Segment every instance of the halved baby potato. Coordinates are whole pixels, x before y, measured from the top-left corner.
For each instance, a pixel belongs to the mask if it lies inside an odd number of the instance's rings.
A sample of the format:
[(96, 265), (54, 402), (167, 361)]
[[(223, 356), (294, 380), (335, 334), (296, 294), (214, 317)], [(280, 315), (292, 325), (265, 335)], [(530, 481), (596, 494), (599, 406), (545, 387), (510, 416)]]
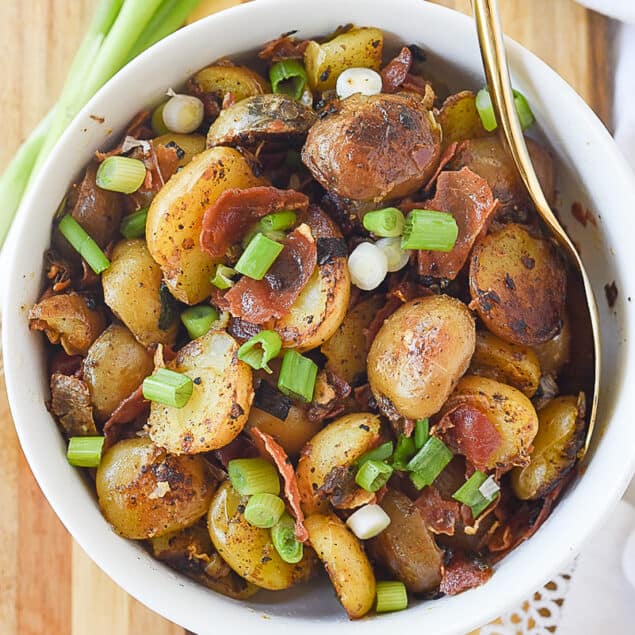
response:
[(198, 71), (190, 80), (189, 86), (195, 94), (200, 93), (212, 94), (221, 101), (230, 92), (234, 97), (235, 101), (239, 101), (248, 97), (271, 92), (269, 82), (254, 71), (244, 66), (233, 66), (225, 64), (213, 64)]
[(152, 140), (153, 146), (162, 145), (166, 146), (171, 143), (175, 144), (183, 152), (178, 161), (178, 167), (183, 167), (189, 163), (195, 155), (199, 154), (205, 150), (205, 136), (196, 134), (184, 134), (168, 132)]
[(256, 527), (245, 520), (243, 513), (248, 499), (239, 495), (229, 482), (225, 482), (219, 487), (209, 507), (208, 522), (209, 535), (216, 550), (233, 571), (251, 583), (268, 590), (282, 590), (307, 580), (316, 568), (316, 557), (311, 549), (305, 547), (303, 559), (295, 564), (286, 563), (279, 555), (272, 542), (270, 530)]
[(238, 344), (226, 331), (211, 331), (179, 350), (177, 357), (166, 367), (190, 377), (194, 383), (192, 396), (182, 409), (153, 402), (147, 424), (150, 436), (155, 443), (174, 454), (193, 454), (221, 448), (231, 442), (242, 430), (247, 420), (254, 393), (250, 366), (237, 359)]
[(161, 268), (165, 282), (173, 296), (186, 304), (197, 304), (209, 296), (212, 290), (211, 279), (216, 261), (202, 250), (199, 243), (204, 212), (226, 189), (251, 187), (266, 184), (265, 180), (254, 175), (248, 161), (234, 148), (219, 147), (210, 149), (197, 155), (179, 172), (173, 175), (152, 201), (148, 214), (146, 228), (146, 238), (149, 252)]
[(443, 149), (447, 148), (451, 143), (469, 139), (487, 136), (487, 132), (484, 128), (476, 107), (475, 94), (470, 91), (462, 91), (448, 97), (441, 106), (436, 118), (443, 131), (442, 140)]

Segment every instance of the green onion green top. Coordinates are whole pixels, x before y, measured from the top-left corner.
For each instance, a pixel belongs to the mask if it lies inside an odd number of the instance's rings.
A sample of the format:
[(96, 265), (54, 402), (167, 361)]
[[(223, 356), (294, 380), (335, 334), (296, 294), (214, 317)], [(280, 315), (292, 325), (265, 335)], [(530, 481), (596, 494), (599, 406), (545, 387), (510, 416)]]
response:
[(96, 174), (96, 185), (102, 189), (127, 194), (131, 194), (138, 190), (144, 182), (146, 174), (146, 167), (140, 160), (122, 156), (110, 156), (100, 164)]
[(273, 93), (283, 93), (291, 96), (297, 99), (301, 99), (308, 80), (308, 76), (302, 63), (297, 60), (291, 59), (287, 59), (274, 63), (270, 69), (269, 76)]
[(392, 467), (383, 462), (374, 460), (366, 460), (360, 467), (356, 474), (355, 481), (360, 487), (369, 492), (374, 492), (378, 490), (387, 483), (393, 471)]
[(379, 613), (396, 611), (406, 609), (408, 605), (408, 599), (406, 587), (401, 581), (378, 581), (376, 585), (376, 612)]
[(429, 418), (424, 418), (426, 419), (416, 421), (414, 433), (414, 441), (415, 447), (418, 451), (425, 444), (429, 437)]
[(282, 341), (277, 332), (270, 330), (263, 330), (251, 338), (240, 347), (238, 351), (238, 359), (246, 363), (255, 370), (263, 369), (269, 373), (273, 373), (267, 363), (279, 355), (282, 345)]
[(418, 489), (422, 489), (424, 486), (432, 484), (439, 475), (452, 459), (453, 455), (450, 449), (439, 439), (435, 437), (429, 437), (423, 446), (408, 463), (407, 469), (412, 472), (411, 479)]
[(284, 211), (278, 212), (266, 215), (260, 219), (259, 223), (263, 230), (271, 232), (274, 231), (284, 231), (294, 226), (297, 221), (297, 216), (294, 211), (286, 210)]
[(231, 288), (234, 284), (232, 277), (237, 274), (236, 270), (223, 264), (218, 264), (216, 267), (215, 272), (210, 282), (216, 287), (222, 290)]
[(318, 369), (317, 365), (310, 359), (293, 350), (287, 349), (284, 355), (278, 381), (278, 389), (283, 393), (290, 397), (306, 402), (312, 401)]
[(261, 233), (257, 233), (251, 240), (245, 249), (235, 266), (236, 271), (253, 279), (261, 280), (265, 275), (285, 247), (279, 243), (272, 240)]
[(206, 334), (210, 329), (213, 323), (220, 319), (218, 312), (214, 307), (207, 305), (199, 305), (188, 308), (181, 313), (181, 320), (186, 328), (191, 339), (196, 339)]
[(110, 262), (106, 256), (97, 244), (71, 215), (65, 215), (61, 220), (58, 226), (60, 232), (87, 263), (96, 274), (100, 274), (110, 266)]
[(191, 378), (186, 375), (164, 368), (159, 368), (154, 374), (148, 377), (143, 381), (142, 388), (143, 395), (145, 399), (178, 408), (184, 407), (189, 400), (193, 392), (193, 382)]
[(235, 490), (242, 495), (251, 495), (263, 493), (278, 495), (280, 491), (280, 484), (277, 469), (269, 462), (260, 458), (247, 458), (243, 459), (235, 459), (228, 462), (228, 472), (231, 483)]
[(396, 448), (392, 460), (392, 465), (394, 469), (401, 471), (406, 471), (409, 462), (415, 454), (416, 450), (415, 443), (413, 437), (406, 437), (405, 435), (401, 434), (398, 439)]
[[(475, 102), (476, 108), (482, 123), (486, 131), (491, 132), (495, 130), (498, 126), (490, 94), (487, 88), (483, 88), (477, 94)], [(523, 94), (519, 91), (513, 90), (514, 103), (521, 127), (524, 130), (533, 124), (535, 119), (527, 100)]]
[(383, 461), (389, 459), (393, 453), (393, 441), (388, 441), (362, 455), (355, 463), (360, 466), (365, 462), (369, 460)]
[(483, 496), (479, 489), (488, 478), (487, 474), (477, 470), (472, 475), (453, 495), (453, 498), (459, 502), (469, 506), (475, 519), (493, 502), (498, 495), (497, 493), (489, 499)]
[(121, 222), (120, 231), (123, 236), (128, 239), (140, 238), (145, 237), (145, 232), (148, 210), (148, 208), (146, 207), (124, 217)]
[(244, 514), (245, 520), (254, 526), (261, 528), (272, 528), (279, 520), (285, 510), (285, 505), (282, 499), (272, 493), (262, 492), (251, 496), (245, 508)]
[(103, 436), (85, 436), (81, 437), (70, 437), (67, 452), (67, 459), (70, 464), (77, 467), (84, 467), (91, 468), (98, 467), (100, 463), (105, 439)]
[(297, 540), (295, 536), (294, 523), (289, 514), (285, 512), (277, 523), (271, 528), (271, 537), (275, 548), (283, 561), (292, 564), (300, 562), (303, 557), (303, 543)]
[(458, 236), (458, 226), (453, 216), (448, 213), (433, 210), (413, 209), (407, 216), (403, 232), (401, 244), (402, 249), (428, 250), (446, 252), (451, 251), (455, 244)]
[(397, 237), (401, 235), (403, 231), (405, 223), (405, 219), (403, 213), (398, 208), (392, 207), (371, 211), (365, 214), (363, 218), (363, 225), (366, 230), (380, 237)]

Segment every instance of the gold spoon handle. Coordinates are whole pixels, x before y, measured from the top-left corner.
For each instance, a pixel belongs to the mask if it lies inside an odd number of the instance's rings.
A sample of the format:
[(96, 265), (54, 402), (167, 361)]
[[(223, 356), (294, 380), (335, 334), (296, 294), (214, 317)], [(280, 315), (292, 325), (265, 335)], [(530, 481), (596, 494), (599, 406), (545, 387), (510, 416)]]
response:
[(575, 247), (549, 206), (534, 169), (516, 111), (502, 33), (497, 0), (473, 0), (473, 7), (482, 58), (494, 112), (503, 132), (504, 139), (518, 171), (538, 213), (562, 246), (566, 249), (580, 272), (584, 287), (593, 335), (595, 363), (594, 391), (590, 412), (584, 454), (587, 451), (595, 422), (599, 392), (600, 366), (601, 357), (599, 319), (597, 305), (589, 279), (582, 261)]

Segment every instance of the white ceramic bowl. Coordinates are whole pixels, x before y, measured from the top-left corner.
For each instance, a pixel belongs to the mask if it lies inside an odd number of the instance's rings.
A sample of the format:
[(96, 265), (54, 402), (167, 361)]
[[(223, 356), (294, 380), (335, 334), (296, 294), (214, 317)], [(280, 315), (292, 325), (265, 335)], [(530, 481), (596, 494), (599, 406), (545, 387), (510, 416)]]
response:
[[(12, 249), (3, 272), (6, 283), (3, 316), (4, 365), (11, 407), (22, 446), (41, 488), (66, 527), (94, 561), (122, 587), (153, 610), (201, 635), (216, 632), (221, 624), (236, 632), (283, 633), (349, 633), (357, 627), (349, 623), (327, 583), (312, 584), (281, 594), (262, 593), (247, 603), (236, 602), (202, 588), (152, 559), (139, 545), (117, 537), (101, 516), (91, 489), (65, 460), (63, 440), (45, 406), (48, 390), (41, 335), (28, 332), (26, 314), (41, 289), (42, 256), (49, 243), (52, 216), (67, 187), (96, 150), (121, 133), (133, 113), (158, 101), (168, 87), (177, 86), (193, 72), (221, 56), (251, 51), (285, 31), (298, 28), (300, 37), (328, 33), (338, 25), (350, 22), (381, 27), (393, 43), (419, 43), (428, 53), (428, 66), (454, 87), (478, 87), (483, 83), (477, 44), (471, 19), (420, 0), (321, 0), (315, 3), (296, 0), (259, 0), (196, 23), (155, 46), (111, 80), (73, 122), (50, 157), (26, 200), (11, 238)], [(604, 349), (602, 387), (597, 432), (587, 469), (536, 535), (505, 558), (488, 584), (458, 596), (424, 603), (407, 611), (365, 620), (365, 633), (404, 632), (408, 624), (430, 634), (463, 633), (497, 616), (539, 586), (574, 554), (622, 493), (633, 467), (635, 452), (635, 361), (633, 304), (629, 300), (635, 293), (635, 266), (632, 228), (635, 188), (632, 176), (606, 130), (572, 89), (542, 62), (513, 42), (508, 43), (515, 86), (526, 94), (543, 131), (560, 162), (560, 211), (582, 251), (599, 301)], [(574, 223), (568, 211), (574, 199), (596, 212), (598, 229)], [(603, 286), (614, 279), (620, 292), (614, 309), (608, 309)], [(90, 118), (91, 114), (105, 117), (103, 125)]]

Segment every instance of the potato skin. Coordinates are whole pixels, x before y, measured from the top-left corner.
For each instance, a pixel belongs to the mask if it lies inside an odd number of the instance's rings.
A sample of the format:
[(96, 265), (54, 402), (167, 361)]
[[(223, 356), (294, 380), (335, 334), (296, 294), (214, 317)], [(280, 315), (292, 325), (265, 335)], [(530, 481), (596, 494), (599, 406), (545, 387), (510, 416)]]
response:
[(102, 283), (105, 302), (128, 328), (139, 342), (145, 346), (161, 343), (170, 345), (174, 344), (178, 325), (175, 319), (165, 331), (158, 326), (162, 308), (159, 291), (161, 283), (161, 270), (151, 256), (143, 240), (135, 239), (119, 241), (113, 250), (110, 267), (102, 273)]
[(233, 66), (214, 64), (199, 70), (189, 81), (187, 89), (194, 94), (213, 94), (221, 102), (227, 93), (232, 93), (236, 101), (255, 95), (272, 92), (269, 83), (259, 74), (245, 66)]
[(213, 498), (208, 512), (208, 527), (211, 540), (218, 553), (236, 573), (251, 583), (268, 590), (282, 590), (307, 580), (315, 569), (316, 563), (315, 554), (309, 549), (305, 547), (303, 560), (296, 564), (290, 564), (283, 561), (278, 554), (271, 540), (270, 531), (253, 526), (246, 521), (238, 506), (247, 504), (247, 497), (241, 497), (232, 487), (230, 482), (226, 481), (219, 488)]
[(537, 355), (531, 348), (519, 345), (511, 344), (486, 331), (481, 330), (476, 332), (476, 346), (469, 370), (469, 374), (484, 376), (510, 385), (520, 390), (528, 397), (532, 397), (538, 388), (541, 374), (541, 370)]
[(197, 304), (209, 296), (212, 288), (210, 281), (215, 261), (200, 249), (199, 240), (204, 212), (226, 189), (251, 187), (265, 184), (264, 180), (255, 176), (246, 160), (237, 150), (230, 148), (212, 148), (195, 156), (183, 169), (172, 177), (154, 198), (148, 212), (146, 228), (146, 237), (148, 250), (163, 272), (165, 282), (174, 297), (188, 304)]
[(511, 483), (517, 497), (523, 500), (534, 500), (545, 496), (572, 468), (583, 442), (585, 425), (584, 412), (584, 396), (581, 392), (579, 396), (560, 396), (547, 403), (538, 413), (539, 424), (528, 466), (516, 468), (511, 473)]
[[(144, 539), (159, 536), (189, 526), (206, 513), (214, 491), (214, 483), (209, 476), (204, 458), (184, 456), (180, 457), (167, 454), (165, 450), (156, 446), (148, 438), (136, 438), (119, 441), (105, 453), (96, 474), (96, 487), (100, 507), (105, 517), (120, 535), (134, 539)], [(168, 484), (169, 490), (163, 494), (159, 482)]]
[(566, 274), (562, 261), (549, 242), (531, 235), (527, 229), (521, 225), (510, 223), (498, 231), (490, 233), (478, 242), (473, 249), (470, 264), (469, 279), (470, 293), (476, 310), (489, 330), (507, 342), (529, 346), (543, 343), (554, 337), (560, 331), (563, 322), (566, 294)]
[(83, 378), (89, 388), (96, 418), (103, 421), (107, 420), (120, 402), (136, 390), (146, 376), (152, 373), (154, 366), (152, 356), (146, 348), (138, 343), (127, 328), (118, 324), (111, 324), (92, 345), (82, 365)]
[(247, 420), (254, 394), (252, 382), (251, 368), (237, 358), (238, 344), (227, 332), (211, 330), (205, 335), (194, 340), (179, 350), (177, 357), (166, 366), (171, 369), (189, 376), (194, 382), (193, 393), (186, 405), (179, 409), (152, 401), (147, 427), (150, 436), (155, 443), (174, 454), (207, 452), (227, 445), (241, 432)]
[(419, 593), (431, 591), (441, 583), (443, 563), (443, 555), (425, 524), (423, 517), (410, 499), (400, 491), (389, 489), (381, 502), (381, 506), (391, 519), (390, 525), (382, 532), (367, 543), (371, 558), (385, 567), (412, 592)]
[(314, 514), (305, 519), (305, 526), (309, 534), (309, 539), (319, 558), (323, 563), (340, 601), (351, 619), (361, 618), (371, 609), (375, 599), (376, 582), (373, 570), (368, 559), (357, 538), (335, 514)]
[(465, 305), (457, 299), (442, 294), (415, 299), (403, 305), (384, 322), (372, 344), (367, 358), (367, 370), (370, 387), (382, 412), (390, 418), (404, 417), (414, 419), (422, 419), (438, 412), (468, 367), (475, 347), (475, 328), (474, 319)]
[(439, 161), (441, 142), (440, 128), (431, 113), (422, 105), (421, 100), (410, 94), (390, 94), (367, 96), (356, 94), (339, 102), (336, 112), (317, 121), (310, 130), (302, 152), (302, 160), (317, 181), (327, 190), (347, 199), (379, 202), (386, 199), (403, 197), (416, 191), (433, 175)]
[(443, 131), (443, 150), (452, 143), (489, 135), (483, 126), (475, 104), (475, 95), (470, 91), (462, 91), (448, 97), (444, 102), (437, 116), (437, 120)]
[(328, 474), (335, 467), (352, 465), (359, 457), (377, 445), (380, 435), (380, 418), (370, 413), (352, 413), (344, 416), (330, 423), (313, 437), (306, 445), (299, 460), (296, 473), (303, 511), (308, 514), (328, 509), (328, 502), (315, 495), (315, 491), (323, 485)]
[(170, 143), (175, 143), (184, 153), (178, 162), (178, 167), (183, 167), (189, 163), (195, 155), (199, 154), (205, 150), (205, 137), (197, 134), (181, 134), (168, 132), (152, 140), (153, 146), (162, 145), (166, 145)]

